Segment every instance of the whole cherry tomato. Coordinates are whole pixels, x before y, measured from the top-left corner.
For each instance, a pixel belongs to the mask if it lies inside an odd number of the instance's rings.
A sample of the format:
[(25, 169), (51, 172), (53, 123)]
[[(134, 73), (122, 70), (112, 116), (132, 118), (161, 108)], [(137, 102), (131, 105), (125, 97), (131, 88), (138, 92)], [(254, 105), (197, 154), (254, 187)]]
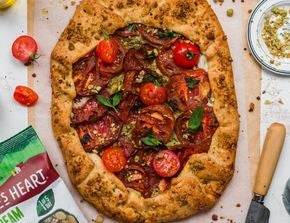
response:
[(178, 42), (175, 46), (173, 50), (173, 60), (176, 65), (183, 68), (192, 68), (196, 66), (198, 64), (200, 56), (200, 51), (199, 47), (195, 44), (186, 42)]
[(38, 100), (38, 96), (36, 92), (34, 92), (31, 88), (24, 86), (18, 86), (15, 88), (14, 95), (14, 99), (19, 103), (23, 105), (28, 106), (34, 105), (37, 101)]
[(109, 147), (103, 151), (102, 158), (104, 164), (107, 169), (111, 172), (119, 172), (124, 169), (127, 163), (127, 161), (124, 152), (121, 148), (117, 147)]
[(36, 42), (32, 37), (25, 35), (18, 37), (14, 42), (12, 46), (12, 53), (15, 58), (25, 64), (35, 61), (37, 58), (37, 53), (38, 47)]
[(116, 39), (114, 38), (111, 38), (107, 39), (103, 39), (98, 45), (96, 51), (97, 55), (101, 60), (103, 62), (109, 64), (111, 64), (116, 60), (118, 51), (118, 44)]
[(164, 177), (171, 177), (173, 176), (179, 171), (180, 167), (180, 161), (176, 154), (173, 152), (169, 150), (162, 150), (156, 154), (153, 160), (153, 165), (154, 169), (159, 176)]
[(167, 99), (167, 95), (166, 88), (157, 86), (154, 83), (150, 82), (142, 86), (140, 90), (141, 101), (145, 104), (148, 105), (153, 105), (160, 104), (164, 103)]

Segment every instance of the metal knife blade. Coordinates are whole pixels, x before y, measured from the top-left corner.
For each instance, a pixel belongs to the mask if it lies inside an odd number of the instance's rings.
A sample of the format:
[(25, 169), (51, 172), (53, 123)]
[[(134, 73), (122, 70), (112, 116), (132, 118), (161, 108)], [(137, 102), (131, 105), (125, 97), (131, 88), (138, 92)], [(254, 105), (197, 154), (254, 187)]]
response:
[(268, 223), (269, 221), (270, 213), (269, 209), (262, 204), (254, 200), (252, 200), (250, 205), (248, 213), (246, 219), (245, 223)]

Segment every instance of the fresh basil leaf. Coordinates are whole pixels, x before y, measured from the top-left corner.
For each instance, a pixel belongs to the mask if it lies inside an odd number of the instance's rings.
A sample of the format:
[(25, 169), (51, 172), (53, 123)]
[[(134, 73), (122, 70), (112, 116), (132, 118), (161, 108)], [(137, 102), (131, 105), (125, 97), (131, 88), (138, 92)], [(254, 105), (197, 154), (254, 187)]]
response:
[(130, 32), (134, 32), (137, 31), (137, 27), (136, 24), (130, 24), (128, 28), (128, 29)]
[(201, 125), (203, 114), (203, 108), (201, 107), (197, 107), (192, 113), (189, 120), (189, 129), (193, 131), (195, 131), (199, 129)]
[(154, 79), (153, 82), (155, 86), (160, 87), (161, 85), (157, 79)]
[(186, 79), (185, 77), (186, 85), (187, 87), (193, 89), (198, 86), (198, 85), (200, 81), (192, 77), (187, 77)]
[(155, 80), (157, 80), (159, 83), (158, 79), (159, 81), (159, 78), (158, 74), (157, 74), (153, 72), (149, 73), (146, 73), (143, 78), (143, 82), (145, 83), (149, 82), (153, 82), (153, 84)]
[(141, 138), (141, 140), (145, 145), (152, 146), (158, 146), (163, 144), (158, 140), (158, 139), (151, 135), (148, 135), (148, 136)]
[(171, 31), (167, 32), (160, 31), (159, 30), (158, 35), (160, 38), (168, 40), (178, 36), (179, 35), (175, 32)]
[(112, 99), (112, 104), (114, 107), (118, 105), (120, 103), (122, 96), (120, 93), (116, 93), (116, 95), (115, 93)]
[(103, 105), (107, 106), (108, 107), (114, 107), (110, 100), (110, 99), (107, 98), (101, 95), (98, 95), (96, 96), (98, 101)]

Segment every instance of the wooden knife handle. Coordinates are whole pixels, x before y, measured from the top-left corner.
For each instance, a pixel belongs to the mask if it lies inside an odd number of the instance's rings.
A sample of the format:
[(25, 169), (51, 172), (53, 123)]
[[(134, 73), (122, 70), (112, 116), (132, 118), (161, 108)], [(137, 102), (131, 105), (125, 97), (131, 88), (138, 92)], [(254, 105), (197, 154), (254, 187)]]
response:
[(266, 195), (276, 168), (277, 163), (282, 149), (285, 138), (286, 132), (285, 125), (278, 123), (273, 123), (268, 129), (265, 139), (261, 156), (259, 162), (255, 183), (253, 192), (257, 194), (265, 196)]

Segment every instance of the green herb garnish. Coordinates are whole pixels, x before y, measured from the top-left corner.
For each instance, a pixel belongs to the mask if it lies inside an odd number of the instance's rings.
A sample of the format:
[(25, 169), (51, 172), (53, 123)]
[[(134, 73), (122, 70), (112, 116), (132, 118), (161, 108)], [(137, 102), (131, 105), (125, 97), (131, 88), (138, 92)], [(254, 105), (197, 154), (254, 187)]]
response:
[(137, 31), (137, 27), (136, 24), (130, 24), (128, 28), (128, 29), (130, 32), (134, 32)]
[(160, 87), (161, 85), (157, 79), (154, 79), (153, 82), (155, 86)]
[(179, 35), (175, 32), (171, 31), (167, 32), (160, 31), (159, 30), (158, 35), (160, 38), (168, 40), (178, 36)]
[(155, 81), (158, 81), (159, 84), (160, 82), (159, 78), (160, 80), (160, 78), (157, 73), (153, 72), (149, 73), (146, 73), (143, 78), (143, 81), (144, 83), (151, 82), (155, 83)]
[(158, 146), (163, 144), (158, 140), (158, 139), (151, 135), (148, 135), (148, 136), (141, 138), (142, 143), (146, 144), (144, 145), (153, 146)]
[(194, 131), (198, 130), (200, 127), (202, 122), (203, 112), (203, 108), (201, 107), (197, 107), (192, 113), (189, 120), (189, 130)]
[(110, 107), (113, 108), (117, 113), (116, 107), (120, 102), (122, 97), (120, 93), (116, 93), (116, 95), (115, 93), (111, 99), (105, 97), (101, 95), (98, 95), (96, 96), (98, 101), (103, 105), (108, 106), (106, 107)]
[(189, 88), (193, 89), (198, 86), (198, 85), (200, 81), (192, 77), (187, 77), (185, 78), (186, 84), (186, 86)]

